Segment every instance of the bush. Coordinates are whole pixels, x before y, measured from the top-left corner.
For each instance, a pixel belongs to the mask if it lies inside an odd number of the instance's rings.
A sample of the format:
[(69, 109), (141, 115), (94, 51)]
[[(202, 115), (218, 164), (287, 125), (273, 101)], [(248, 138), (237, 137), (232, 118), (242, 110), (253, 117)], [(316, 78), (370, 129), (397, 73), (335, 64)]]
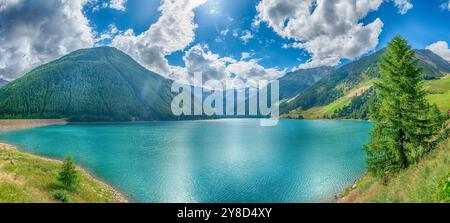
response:
[(59, 189), (61, 190), (55, 190), (51, 192), (51, 197), (56, 200), (60, 201), (64, 203), (68, 203), (70, 202), (70, 198), (67, 192), (68, 191), (63, 190)]

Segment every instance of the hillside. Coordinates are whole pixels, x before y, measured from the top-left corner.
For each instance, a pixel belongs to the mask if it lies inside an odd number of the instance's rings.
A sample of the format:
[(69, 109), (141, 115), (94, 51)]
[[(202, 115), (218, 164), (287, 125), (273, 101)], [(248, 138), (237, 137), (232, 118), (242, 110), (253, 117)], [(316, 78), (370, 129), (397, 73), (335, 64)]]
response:
[(383, 203), (387, 202), (408, 203), (450, 202), (450, 140), (447, 140), (437, 149), (429, 154), (419, 163), (410, 167), (391, 179), (386, 186), (380, 180), (369, 175), (365, 176), (351, 187), (344, 192), (338, 200), (338, 202), (346, 202), (365, 203), (370, 202)]
[[(53, 203), (58, 201), (52, 198), (51, 191), (58, 187), (56, 177), (61, 165), (61, 162), (42, 158), (29, 154), (21, 152), (14, 147), (4, 144), (0, 144), (0, 203)], [(93, 178), (79, 168), (78, 173), (80, 183), (79, 190), (69, 193), (70, 202), (83, 203), (87, 202), (91, 203), (126, 202), (126, 199), (107, 185)]]
[[(307, 118), (333, 117), (334, 118), (367, 118), (367, 110), (368, 106), (367, 101), (374, 100), (370, 96), (374, 92), (366, 90), (371, 89), (373, 82), (379, 76), (378, 71), (378, 64), (380, 57), (384, 50), (381, 50), (377, 52), (341, 67), (335, 70), (312, 86), (296, 96), (288, 100), (280, 106), (281, 112), (288, 116), (295, 117), (301, 115)], [(428, 50), (415, 50), (418, 61), (418, 65), (424, 68), (424, 79), (429, 80), (438, 79), (446, 75), (446, 73), (450, 73), (450, 64), (440, 57)]]
[(296, 71), (288, 73), (279, 79), (280, 93), (280, 100), (290, 98), (296, 95), (313, 85), (322, 78), (330, 73), (334, 69), (331, 67), (318, 67), (320, 68), (304, 69), (300, 69)]
[(442, 111), (446, 112), (450, 110), (450, 74), (438, 80), (434, 80), (426, 81), (425, 84), (425, 88), (429, 93), (429, 94), (428, 98), (431, 103), (433, 103), (437, 104), (441, 111)]
[(170, 89), (171, 81), (145, 69), (127, 55), (117, 49), (108, 47), (85, 49), (76, 51), (50, 63), (40, 66), (4, 87), (0, 89), (0, 118), (41, 118), (54, 119), (64, 118), (74, 121), (117, 121), (142, 120), (171, 119), (170, 105), (172, 96)]

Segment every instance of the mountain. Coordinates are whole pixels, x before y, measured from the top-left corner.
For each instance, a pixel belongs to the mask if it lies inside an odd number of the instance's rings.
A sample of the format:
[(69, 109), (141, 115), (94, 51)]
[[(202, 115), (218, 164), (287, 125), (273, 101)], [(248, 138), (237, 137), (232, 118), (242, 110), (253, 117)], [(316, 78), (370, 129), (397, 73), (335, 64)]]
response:
[(173, 118), (170, 108), (171, 100), (173, 96), (170, 90), (171, 81), (145, 69), (126, 54), (114, 48), (108, 47), (78, 50), (50, 63), (40, 66), (0, 89), (0, 118), (66, 118), (73, 121), (117, 121), (140, 120), (156, 120)]
[[(305, 111), (314, 107), (318, 107), (332, 105), (333, 111), (329, 110), (321, 114), (325, 114), (333, 113), (335, 109), (340, 109), (351, 104), (354, 97), (363, 97), (370, 98), (363, 94), (371, 88), (374, 80), (379, 77), (378, 68), (378, 63), (384, 50), (383, 49), (370, 55), (364, 57), (336, 69), (309, 88), (288, 100), (280, 105), (281, 112), (285, 114), (295, 110)], [(450, 72), (450, 64), (440, 57), (428, 50), (415, 50), (418, 61), (418, 65), (424, 68), (424, 79), (434, 79), (439, 78)], [(362, 106), (364, 103), (360, 100), (358, 103)]]
[(1, 87), (7, 84), (8, 83), (10, 83), (8, 81), (1, 79), (0, 80), (0, 87)]
[(314, 84), (325, 76), (329, 74), (333, 69), (332, 67), (318, 67), (320, 68), (305, 69), (301, 69), (288, 73), (279, 79), (280, 93), (280, 99), (284, 99), (293, 97)]
[(440, 77), (443, 75), (437, 75), (433, 76), (428, 74), (437, 74), (450, 73), (450, 62), (447, 61), (441, 57), (437, 55), (431, 51), (426, 49), (418, 49), (420, 50), (415, 50), (416, 52), (416, 56), (419, 60), (418, 66), (420, 66), (424, 68), (423, 72), (425, 75), (424, 79), (435, 79), (435, 77)]

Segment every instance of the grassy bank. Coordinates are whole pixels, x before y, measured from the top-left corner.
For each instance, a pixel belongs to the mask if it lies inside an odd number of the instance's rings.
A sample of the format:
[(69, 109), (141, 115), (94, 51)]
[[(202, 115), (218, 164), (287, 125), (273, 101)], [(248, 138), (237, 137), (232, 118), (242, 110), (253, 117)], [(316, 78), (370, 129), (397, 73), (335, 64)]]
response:
[[(411, 202), (415, 203), (430, 202), (450, 202), (450, 140), (448, 140), (437, 149), (429, 154), (419, 163), (408, 168), (393, 178), (385, 185), (380, 180), (368, 175), (365, 176), (355, 184), (352, 188), (348, 188), (341, 196), (338, 202), (384, 202)], [(447, 189), (443, 188), (447, 185)]]
[[(51, 192), (58, 188), (58, 184), (56, 178), (58, 172), (61, 167), (62, 163), (58, 161), (42, 158), (22, 152), (12, 146), (0, 143), (0, 203), (36, 203), (59, 202), (51, 197)], [(106, 184), (94, 178), (82, 169), (78, 168), (77, 172), (80, 180), (79, 187), (76, 191), (69, 192), (70, 202), (79, 203), (99, 203), (122, 202), (127, 202), (126, 198)]]

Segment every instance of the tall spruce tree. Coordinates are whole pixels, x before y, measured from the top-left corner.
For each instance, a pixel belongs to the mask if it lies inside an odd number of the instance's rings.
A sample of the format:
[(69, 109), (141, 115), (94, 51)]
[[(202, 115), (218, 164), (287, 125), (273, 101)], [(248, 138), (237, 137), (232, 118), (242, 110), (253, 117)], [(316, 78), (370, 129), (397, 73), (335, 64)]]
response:
[(377, 93), (377, 101), (372, 108), (371, 113), (371, 117), (376, 122), (371, 133), (372, 139), (364, 148), (368, 155), (366, 162), (370, 173), (380, 177), (388, 177), (418, 160), (435, 146), (433, 140), (442, 128), (443, 119), (438, 109), (434, 106), (430, 106), (426, 99), (426, 93), (423, 88), (423, 81), (422, 68), (417, 66), (417, 61), (414, 57), (414, 52), (410, 47), (405, 39), (397, 35), (388, 45), (387, 50), (383, 56), (379, 68), (381, 76), (379, 81), (375, 85)]

